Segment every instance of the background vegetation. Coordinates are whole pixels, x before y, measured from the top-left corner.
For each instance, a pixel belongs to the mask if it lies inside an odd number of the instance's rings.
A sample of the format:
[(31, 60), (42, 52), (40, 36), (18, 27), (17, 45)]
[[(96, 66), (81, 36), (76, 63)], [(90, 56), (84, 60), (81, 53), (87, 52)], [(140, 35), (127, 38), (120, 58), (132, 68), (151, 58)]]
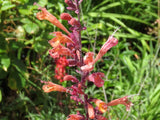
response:
[[(94, 70), (104, 72), (106, 76), (105, 81), (105, 86), (101, 89), (97, 89), (93, 84), (89, 83), (86, 92), (91, 96), (100, 99), (105, 100), (105, 96), (108, 101), (128, 95), (135, 95), (130, 99), (134, 104), (130, 112), (126, 112), (124, 106), (120, 105), (110, 108), (109, 118), (113, 120), (159, 120), (160, 118), (160, 66), (160, 56), (159, 52), (160, 46), (160, 34), (158, 35), (160, 28), (158, 28), (158, 0), (83, 0), (82, 9), (82, 24), (83, 22), (88, 29), (82, 33), (83, 52), (92, 51), (97, 53), (101, 46), (113, 32), (117, 27), (121, 26), (121, 29), (116, 33), (115, 37), (119, 39), (119, 44), (113, 48), (104, 56), (102, 61), (97, 63)], [(66, 119), (66, 116), (77, 110), (83, 112), (80, 105), (76, 105), (74, 101), (70, 100), (66, 94), (62, 93), (54, 92), (46, 94), (42, 91), (40, 80), (58, 82), (54, 77), (54, 72), (55, 62), (48, 54), (49, 45), (47, 41), (54, 37), (48, 33), (60, 30), (47, 21), (40, 21), (36, 18), (37, 6), (33, 6), (33, 2), (38, 2), (41, 6), (45, 7), (54, 15), (59, 19), (60, 14), (67, 11), (65, 8), (64, 0), (0, 0), (0, 119), (5, 120), (22, 120), (26, 119), (31, 120), (61, 120)], [(72, 74), (76, 74), (73, 70), (68, 68), (68, 72)], [(67, 27), (69, 27), (65, 21), (60, 21)], [(70, 83), (61, 83), (65, 86), (69, 86)]]

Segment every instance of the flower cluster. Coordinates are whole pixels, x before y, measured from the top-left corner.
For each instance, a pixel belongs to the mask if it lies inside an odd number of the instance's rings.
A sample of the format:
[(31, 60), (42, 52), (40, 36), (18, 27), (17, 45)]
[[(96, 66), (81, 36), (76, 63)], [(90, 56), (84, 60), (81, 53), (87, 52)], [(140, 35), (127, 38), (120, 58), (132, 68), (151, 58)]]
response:
[[(69, 115), (67, 120), (86, 120), (90, 119), (103, 120), (107, 120), (107, 118), (103, 117), (102, 114), (107, 111), (109, 106), (113, 106), (115, 105), (122, 104), (126, 106), (126, 110), (128, 111), (133, 104), (128, 100), (128, 96), (114, 100), (108, 103), (106, 103), (101, 100), (93, 98), (89, 98), (89, 97), (86, 93), (85, 95), (86, 82), (93, 82), (97, 87), (101, 87), (105, 84), (103, 78), (105, 77), (104, 73), (100, 72), (96, 72), (92, 73), (92, 71), (94, 68), (94, 64), (103, 57), (104, 54), (110, 49), (118, 44), (118, 40), (113, 36), (114, 34), (110, 36), (106, 42), (103, 45), (98, 53), (94, 59), (94, 53), (92, 52), (87, 52), (85, 56), (83, 58), (81, 50), (82, 46), (81, 41), (81, 31), (86, 29), (86, 27), (82, 26), (80, 22), (80, 11), (79, 7), (80, 3), (84, 0), (65, 0), (65, 2), (68, 6), (67, 9), (73, 11), (77, 14), (78, 18), (79, 19), (73, 18), (70, 14), (66, 13), (62, 13), (59, 17), (63, 20), (66, 20), (70, 26), (70, 31), (69, 31), (59, 22), (57, 18), (47, 11), (46, 8), (38, 7), (42, 11), (37, 13), (37, 18), (40, 20), (47, 20), (65, 32), (67, 34), (63, 34), (61, 31), (53, 32), (54, 38), (49, 41), (49, 43), (52, 47), (52, 48), (49, 52), (50, 56), (56, 61), (55, 76), (60, 82), (66, 81), (70, 81), (74, 84), (68, 88), (64, 88), (63, 86), (49, 82), (45, 82), (43, 81), (44, 84), (42, 88), (46, 93), (53, 91), (66, 92), (70, 94), (70, 98), (75, 101), (84, 105), (86, 110), (86, 116), (82, 115), (78, 112), (75, 114)], [(81, 76), (81, 80), (77, 79), (75, 76), (69, 75), (67, 74), (65, 70), (66, 66), (76, 66), (77, 68), (76, 72)], [(95, 104), (97, 107), (94, 108), (92, 104)]]
[(68, 67), (68, 62), (65, 57), (64, 55), (63, 57), (59, 57), (61, 58), (54, 60), (56, 61), (55, 72), (55, 78), (59, 80), (61, 81), (59, 82), (63, 82), (63, 79), (66, 74), (65, 68), (66, 68), (67, 65)]

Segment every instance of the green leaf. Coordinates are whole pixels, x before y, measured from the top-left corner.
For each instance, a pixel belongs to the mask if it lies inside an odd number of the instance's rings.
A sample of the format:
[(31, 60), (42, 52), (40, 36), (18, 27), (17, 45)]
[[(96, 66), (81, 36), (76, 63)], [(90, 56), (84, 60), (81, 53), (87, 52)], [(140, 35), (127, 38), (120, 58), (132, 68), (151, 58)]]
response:
[(100, 7), (99, 11), (104, 11), (111, 8), (116, 7), (121, 5), (121, 3), (119, 2), (114, 2), (110, 4), (109, 4), (106, 6)]
[(5, 56), (0, 56), (2, 57), (1, 60), (2, 68), (5, 70), (3, 71), (7, 71), (7, 70), (10, 65), (10, 58), (8, 56), (4, 55)]
[(48, 0), (40, 0), (38, 3), (39, 5), (43, 7), (48, 4)]
[(58, 2), (58, 8), (62, 14), (64, 11), (64, 5), (63, 4)]
[(15, 90), (19, 90), (25, 87), (26, 82), (26, 78), (25, 78), (24, 74), (21, 73), (14, 68), (12, 68), (8, 78), (8, 87), (10, 87), (10, 89)]
[(7, 74), (6, 70), (5, 72), (4, 69), (1, 68), (1, 65), (0, 68), (0, 79), (2, 79), (6, 78)]
[(36, 40), (34, 44), (33, 43), (33, 47), (36, 52), (40, 52), (41, 53), (45, 51), (43, 50), (46, 50), (47, 45), (48, 47), (48, 42), (46, 40), (42, 39), (43, 40)]
[(3, 53), (7, 52), (6, 51), (6, 47), (7, 43), (3, 34), (0, 34), (0, 54)]
[(132, 63), (131, 59), (129, 57), (125, 56), (123, 56), (123, 60), (124, 64), (126, 64), (132, 74), (135, 70), (136, 70)]
[(16, 5), (11, 3), (10, 1), (3, 1), (1, 11), (5, 11), (12, 8), (16, 7)]
[(89, 16), (93, 17), (97, 17), (108, 18), (113, 17), (127, 20), (130, 20), (138, 22), (143, 23), (147, 25), (149, 25), (151, 24), (145, 21), (132, 16), (127, 15), (123, 14), (110, 13), (106, 13), (102, 12), (101, 14), (97, 12), (91, 12), (87, 14), (89, 14)]
[(15, 59), (14, 59), (12, 63), (12, 64), (16, 69), (16, 70), (22, 74), (27, 78), (28, 78), (28, 75), (27, 70), (25, 65), (21, 60)]
[(19, 12), (24, 15), (30, 15), (31, 14), (31, 10), (29, 9), (19, 9)]
[(13, 0), (11, 1), (15, 2), (19, 4), (28, 3), (29, 0)]
[(27, 33), (32, 34), (34, 34), (38, 32), (39, 28), (37, 24), (33, 23), (28, 23), (30, 24), (25, 24), (24, 27)]
[(27, 18), (24, 18), (19, 21), (25, 24), (29, 24), (33, 22), (31, 20)]

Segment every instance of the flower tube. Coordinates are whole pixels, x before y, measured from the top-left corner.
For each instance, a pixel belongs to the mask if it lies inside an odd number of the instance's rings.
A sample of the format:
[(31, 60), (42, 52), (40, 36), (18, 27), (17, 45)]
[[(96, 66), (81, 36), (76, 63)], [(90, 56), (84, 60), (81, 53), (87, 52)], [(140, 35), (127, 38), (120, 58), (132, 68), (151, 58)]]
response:
[[(64, 31), (69, 35), (70, 35), (70, 33), (58, 20), (58, 19), (49, 12), (46, 10), (46, 8), (39, 7), (39, 9), (42, 11), (37, 13), (37, 18), (40, 20), (47, 20), (56, 26)], [(34, 3), (34, 5), (39, 5), (36, 3)]]

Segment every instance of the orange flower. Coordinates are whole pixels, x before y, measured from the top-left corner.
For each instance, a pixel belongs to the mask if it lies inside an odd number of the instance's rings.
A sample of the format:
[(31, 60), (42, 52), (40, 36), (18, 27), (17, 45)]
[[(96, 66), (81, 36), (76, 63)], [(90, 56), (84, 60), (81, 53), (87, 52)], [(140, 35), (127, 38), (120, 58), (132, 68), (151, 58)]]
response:
[[(37, 14), (37, 18), (40, 20), (47, 20), (56, 26), (64, 31), (69, 35), (70, 35), (70, 33), (57, 19), (57, 18), (47, 11), (46, 8), (39, 7), (40, 10), (41, 8), (41, 12), (38, 12)], [(39, 5), (36, 3), (34, 3), (34, 5)]]
[(87, 105), (88, 109), (88, 114), (90, 119), (94, 119), (95, 118), (95, 114), (94, 109), (92, 105), (88, 103)]
[(103, 113), (107, 111), (107, 104), (104, 102), (98, 99), (93, 99), (94, 104), (95, 103), (98, 108), (98, 110), (102, 112)]
[(84, 120), (84, 118), (80, 115), (76, 114), (72, 114), (67, 117), (70, 117), (66, 120)]
[(49, 42), (52, 47), (56, 47), (60, 45), (61, 42), (63, 44), (68, 43), (75, 43), (71, 40), (72, 39), (67, 36), (63, 34), (61, 33), (63, 32), (55, 32), (53, 33), (57, 36), (49, 41)]
[(126, 111), (130, 111), (130, 107), (133, 106), (132, 101), (131, 103), (128, 99), (128, 96), (123, 97), (118, 99), (113, 100), (106, 105), (110, 106), (114, 106), (120, 104), (122, 104), (126, 106)]
[(49, 49), (49, 54), (50, 54), (52, 58), (58, 58), (61, 56), (59, 55), (66, 56), (71, 56), (72, 55), (70, 50), (67, 48), (61, 45), (57, 46), (57, 47), (50, 50)]
[(51, 82), (50, 81), (48, 82), (43, 82), (46, 84), (42, 86), (42, 89), (45, 90), (43, 91), (47, 93), (50, 92), (54, 91), (65, 92), (68, 90), (62, 86), (59, 85)]

